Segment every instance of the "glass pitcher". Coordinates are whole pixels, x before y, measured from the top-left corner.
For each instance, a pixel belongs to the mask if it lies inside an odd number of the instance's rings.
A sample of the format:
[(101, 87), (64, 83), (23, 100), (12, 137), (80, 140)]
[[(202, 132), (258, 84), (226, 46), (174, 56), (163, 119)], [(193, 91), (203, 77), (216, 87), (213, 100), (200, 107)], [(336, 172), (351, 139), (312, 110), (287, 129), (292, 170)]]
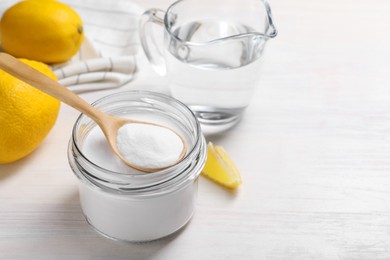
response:
[[(266, 42), (278, 34), (273, 23), (270, 6), (266, 0), (211, 0), (200, 5), (199, 0), (182, 0), (174, 3), (165, 12), (159, 9), (149, 9), (142, 16), (140, 22), (140, 39), (145, 53), (151, 64), (157, 73), (168, 78), (172, 96), (188, 105), (195, 114), (202, 125), (229, 127), (235, 124), (239, 119), (244, 109), (248, 106), (254, 89), (258, 84), (261, 74), (262, 55)], [(151, 24), (161, 25), (164, 29), (164, 46), (157, 46)]]

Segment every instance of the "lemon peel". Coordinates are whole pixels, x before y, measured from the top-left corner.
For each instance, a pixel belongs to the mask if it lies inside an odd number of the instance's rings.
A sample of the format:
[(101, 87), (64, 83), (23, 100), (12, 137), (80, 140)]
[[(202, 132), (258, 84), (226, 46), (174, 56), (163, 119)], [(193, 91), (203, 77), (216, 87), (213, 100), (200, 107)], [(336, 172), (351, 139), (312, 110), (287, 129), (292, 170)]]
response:
[(84, 37), (82, 20), (75, 10), (69, 6), (60, 2), (52, 0), (39, 0), (34, 1), (30, 0), (28, 1), (22, 1), (15, 4), (5, 11), (0, 21), (0, 28), (1, 48), (6, 52), (16, 57), (39, 61), (50, 64), (57, 63), (66, 62), (77, 53), (81, 46)]
[[(55, 123), (59, 112), (60, 104), (58, 100), (19, 80), (0, 69), (0, 160), (0, 164), (13, 162), (22, 158), (29, 154), (36, 149), (47, 135)], [(20, 59), (23, 62), (52, 78), (56, 79), (55, 75), (47, 65), (43, 63), (35, 61)]]

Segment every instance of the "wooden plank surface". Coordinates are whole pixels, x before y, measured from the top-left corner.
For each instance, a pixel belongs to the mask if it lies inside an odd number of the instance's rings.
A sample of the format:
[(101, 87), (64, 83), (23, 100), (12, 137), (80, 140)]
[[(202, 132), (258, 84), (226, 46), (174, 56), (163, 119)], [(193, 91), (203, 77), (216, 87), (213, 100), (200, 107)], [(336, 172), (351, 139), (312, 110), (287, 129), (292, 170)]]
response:
[[(69, 168), (66, 153), (72, 126), (79, 113), (63, 105), (56, 125), (37, 151), (19, 162), (0, 166), (0, 259), (224, 259), (390, 259), (390, 47), (390, 2), (384, 0), (372, 1), (364, 0), (358, 1), (344, 0), (316, 1), (302, 0), (292, 1), (272, 0), (271, 4), (279, 35), (269, 43), (265, 52), (262, 79), (240, 124), (223, 134), (207, 136), (208, 140), (225, 147), (241, 171), (244, 183), (236, 192), (229, 192), (201, 177), (196, 213), (189, 225), (177, 235), (156, 242), (136, 244), (111, 241), (94, 232), (84, 219), (78, 199), (77, 180)], [(153, 72), (144, 56), (139, 54), (140, 73), (135, 80), (119, 90), (144, 89), (166, 92), (167, 82)], [(169, 1), (137, 1), (141, 6), (167, 8)], [(82, 94), (83, 98), (92, 101), (114, 91), (103, 91), (98, 93)]]

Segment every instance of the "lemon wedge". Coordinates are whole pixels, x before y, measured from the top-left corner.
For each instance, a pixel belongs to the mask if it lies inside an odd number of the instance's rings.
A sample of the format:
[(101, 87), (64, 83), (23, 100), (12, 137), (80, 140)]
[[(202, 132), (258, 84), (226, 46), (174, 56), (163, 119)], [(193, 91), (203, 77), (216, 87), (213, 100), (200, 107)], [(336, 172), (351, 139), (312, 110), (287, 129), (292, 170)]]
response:
[(206, 177), (215, 182), (227, 188), (233, 189), (242, 183), (241, 175), (232, 161), (230, 157), (227, 153), (222, 146), (215, 146), (210, 141), (207, 146), (208, 148), (208, 157), (205, 165), (203, 169), (201, 174)]

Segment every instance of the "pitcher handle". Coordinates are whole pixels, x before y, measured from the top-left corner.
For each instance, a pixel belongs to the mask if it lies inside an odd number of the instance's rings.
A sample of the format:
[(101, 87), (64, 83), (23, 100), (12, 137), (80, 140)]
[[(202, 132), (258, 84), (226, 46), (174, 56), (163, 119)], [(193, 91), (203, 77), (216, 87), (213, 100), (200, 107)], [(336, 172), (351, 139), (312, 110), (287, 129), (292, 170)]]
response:
[(154, 35), (152, 31), (152, 25), (157, 24), (164, 27), (164, 17), (165, 13), (163, 10), (159, 9), (152, 8), (144, 12), (144, 13), (141, 17), (139, 26), (140, 30), (140, 40), (146, 56), (151, 64), (154, 70), (161, 76), (165, 76), (166, 72), (166, 66), (162, 50), (158, 46)]

